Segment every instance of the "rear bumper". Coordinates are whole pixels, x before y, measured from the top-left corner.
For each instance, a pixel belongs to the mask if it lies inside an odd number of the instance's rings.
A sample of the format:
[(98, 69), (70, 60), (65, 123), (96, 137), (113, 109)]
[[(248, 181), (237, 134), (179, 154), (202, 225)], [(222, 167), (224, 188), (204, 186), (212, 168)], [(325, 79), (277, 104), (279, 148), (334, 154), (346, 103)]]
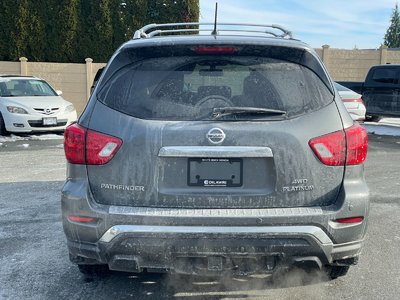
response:
[[(75, 166), (68, 171), (72, 178), (66, 181), (62, 193), (63, 226), (67, 239), (72, 261), (79, 264), (107, 264), (114, 270), (139, 272), (144, 269), (194, 274), (214, 274), (227, 271), (231, 272), (246, 273), (254, 272), (261, 273), (270, 272), (279, 266), (313, 263), (319, 266), (351, 263), (360, 254), (367, 227), (369, 204), (369, 192), (364, 180), (360, 180), (361, 166), (347, 167), (347, 176), (337, 205), (325, 207), (265, 208), (244, 209), (158, 208), (102, 205), (94, 202), (86, 177), (77, 175), (86, 173), (84, 166)], [(353, 216), (364, 216), (364, 221), (354, 224), (340, 224), (332, 220)], [(67, 216), (87, 216), (97, 219), (93, 222), (87, 223), (71, 222)]]
[(362, 246), (362, 241), (343, 244), (334, 244), (327, 234), (320, 228), (315, 226), (262, 226), (258, 227), (192, 226), (157, 226), (135, 225), (116, 225), (107, 230), (96, 243), (87, 243), (68, 241), (68, 245), (72, 261), (76, 263), (97, 263), (108, 264), (110, 269), (119, 271), (140, 272), (145, 269), (153, 271), (204, 275), (217, 274), (227, 272), (235, 274), (272, 273), (276, 268), (294, 265), (311, 265), (321, 268), (325, 265), (333, 264), (337, 261), (358, 256)]

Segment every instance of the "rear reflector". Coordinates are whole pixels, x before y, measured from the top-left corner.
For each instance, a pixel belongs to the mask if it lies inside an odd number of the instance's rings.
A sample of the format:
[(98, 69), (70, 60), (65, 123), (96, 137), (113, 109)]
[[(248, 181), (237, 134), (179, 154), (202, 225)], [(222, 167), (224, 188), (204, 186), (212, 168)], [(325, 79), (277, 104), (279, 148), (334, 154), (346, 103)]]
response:
[(201, 54), (231, 54), (237, 52), (238, 49), (236, 47), (218, 46), (198, 46), (193, 49), (196, 53)]
[(334, 220), (335, 222), (344, 224), (355, 223), (359, 223), (363, 221), (364, 219), (364, 217), (360, 216), (356, 217), (342, 218)]
[(338, 131), (322, 136), (314, 138), (309, 141), (310, 146), (320, 161), (325, 164), (331, 166), (356, 165), (364, 162), (367, 156), (368, 138), (365, 128), (364, 128), (357, 123), (343, 131)]
[(101, 133), (82, 127), (75, 123), (66, 128), (64, 135), (64, 149), (67, 161), (74, 164), (100, 165), (105, 164), (111, 160), (122, 145), (122, 141), (118, 138)]
[(67, 217), (69, 221), (84, 223), (89, 223), (97, 219), (91, 217), (75, 216), (69, 216)]

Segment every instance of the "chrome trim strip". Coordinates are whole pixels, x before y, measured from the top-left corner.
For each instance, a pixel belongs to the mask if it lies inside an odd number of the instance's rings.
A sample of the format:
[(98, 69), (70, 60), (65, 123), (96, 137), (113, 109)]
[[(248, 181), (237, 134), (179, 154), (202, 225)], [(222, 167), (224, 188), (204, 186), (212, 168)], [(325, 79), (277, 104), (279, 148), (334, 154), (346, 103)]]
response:
[(317, 240), (322, 244), (329, 246), (334, 244), (321, 228), (314, 226), (259, 226), (255, 227), (249, 226), (172, 226), (131, 225), (115, 225), (105, 232), (99, 241), (107, 243), (111, 242), (116, 236), (127, 233), (138, 234), (146, 233), (155, 234), (222, 234), (220, 235), (229, 234), (269, 234), (273, 236), (285, 235), (290, 236), (310, 236)]
[(237, 157), (273, 157), (272, 150), (268, 147), (259, 147), (237, 146), (169, 146), (165, 147), (162, 147), (159, 151), (158, 157), (225, 157), (234, 158)]
[(309, 217), (322, 215), (324, 212), (321, 207), (309, 207), (287, 208), (214, 208), (210, 209), (204, 208), (164, 208), (142, 207), (116, 206), (109, 206), (108, 212), (111, 214), (147, 217), (172, 217), (181, 218), (179, 217), (200, 218), (218, 217), (231, 218), (239, 218), (270, 217), (302, 217), (306, 216)]

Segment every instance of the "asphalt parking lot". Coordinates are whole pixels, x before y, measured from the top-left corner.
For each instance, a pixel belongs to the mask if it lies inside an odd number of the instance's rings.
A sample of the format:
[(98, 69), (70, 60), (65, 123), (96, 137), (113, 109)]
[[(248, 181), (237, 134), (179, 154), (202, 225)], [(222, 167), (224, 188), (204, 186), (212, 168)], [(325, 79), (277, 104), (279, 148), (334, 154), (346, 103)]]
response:
[(65, 175), (65, 163), (62, 146), (62, 136), (17, 138), (10, 141), (0, 139), (0, 299), (164, 299), (168, 298), (185, 299), (374, 299), (398, 299), (400, 292), (400, 167), (400, 132), (398, 136), (369, 135), (370, 141), (368, 158), (366, 164), (366, 178), (371, 190), (371, 209), (368, 234), (364, 249), (358, 265), (351, 268), (347, 276), (329, 282), (320, 274), (305, 275), (298, 271), (290, 274), (281, 282), (273, 283), (266, 278), (242, 278), (213, 280), (165, 275), (144, 274), (140, 275), (111, 273), (104, 278), (85, 278), (69, 260), (60, 218), (60, 192)]

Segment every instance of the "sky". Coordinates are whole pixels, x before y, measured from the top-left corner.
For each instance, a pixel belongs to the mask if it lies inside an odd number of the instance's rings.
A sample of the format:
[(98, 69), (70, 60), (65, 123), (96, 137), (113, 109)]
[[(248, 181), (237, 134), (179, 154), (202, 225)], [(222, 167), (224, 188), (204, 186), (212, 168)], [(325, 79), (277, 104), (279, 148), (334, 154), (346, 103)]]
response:
[(387, 29), (390, 24), (390, 20), (396, 0), (278, 0), (200, 0), (200, 22), (213, 22), (214, 18), (215, 2), (218, 2), (218, 22), (252, 23), (263, 24), (278, 24), (284, 26), (293, 33), (293, 37), (302, 40), (317, 49), (326, 44), (332, 48), (351, 49), (375, 49), (380, 47)]

